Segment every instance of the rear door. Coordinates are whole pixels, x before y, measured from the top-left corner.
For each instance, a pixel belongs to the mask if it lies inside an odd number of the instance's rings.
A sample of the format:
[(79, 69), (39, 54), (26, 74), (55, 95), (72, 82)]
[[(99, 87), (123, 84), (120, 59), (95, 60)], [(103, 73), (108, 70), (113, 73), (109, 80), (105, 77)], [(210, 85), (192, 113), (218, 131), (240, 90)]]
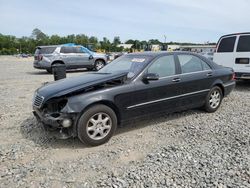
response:
[(237, 36), (227, 36), (220, 39), (217, 45), (217, 49), (215, 54), (214, 55), (214, 60), (217, 64), (222, 65), (224, 66), (233, 68), (235, 63), (235, 51)]
[(181, 74), (179, 75), (180, 81), (179, 89), (178, 91), (178, 95), (181, 96), (179, 99), (181, 102), (181, 106), (184, 110), (186, 108), (199, 106), (204, 101), (206, 96), (209, 91), (212, 84), (214, 80), (214, 72), (210, 66), (204, 61), (197, 56), (188, 54), (181, 54), (177, 55), (181, 71)]
[[(238, 37), (236, 51), (234, 59), (234, 65), (233, 67), (235, 72), (242, 73), (250, 73), (250, 36), (249, 34), (247, 35), (241, 35)], [(244, 74), (240, 76), (243, 76), (244, 78)], [(250, 75), (249, 76), (250, 78)]]
[(65, 64), (67, 68), (75, 68), (77, 60), (75, 51), (74, 47), (64, 46), (62, 46), (60, 52), (61, 59), (62, 59)]

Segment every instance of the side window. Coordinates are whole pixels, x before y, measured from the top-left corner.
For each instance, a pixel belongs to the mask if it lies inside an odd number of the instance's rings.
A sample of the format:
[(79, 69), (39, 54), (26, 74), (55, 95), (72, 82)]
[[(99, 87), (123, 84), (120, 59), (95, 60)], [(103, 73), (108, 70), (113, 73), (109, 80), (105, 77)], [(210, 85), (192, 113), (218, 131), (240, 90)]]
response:
[(178, 57), (181, 67), (182, 73), (189, 73), (193, 72), (202, 71), (203, 69), (202, 62), (198, 57), (191, 55), (178, 55)]
[(211, 67), (205, 62), (201, 60), (202, 64), (203, 70), (211, 70)]
[(236, 40), (236, 36), (232, 37), (223, 38), (220, 42), (219, 45), (217, 52), (233, 52), (234, 48), (235, 40)]
[(84, 53), (84, 52), (81, 47), (75, 47), (74, 50), (75, 52), (73, 53)]
[(74, 53), (74, 51), (73, 47), (67, 47), (63, 46), (63, 48), (62, 46), (60, 52), (63, 53)]
[(237, 48), (237, 52), (250, 52), (250, 35), (246, 35), (244, 36), (240, 36)]
[(161, 57), (154, 62), (148, 69), (148, 73), (155, 73), (159, 75), (159, 77), (163, 77), (170, 76), (175, 74), (175, 65), (174, 56), (172, 55), (168, 55), (170, 56), (165, 56)]

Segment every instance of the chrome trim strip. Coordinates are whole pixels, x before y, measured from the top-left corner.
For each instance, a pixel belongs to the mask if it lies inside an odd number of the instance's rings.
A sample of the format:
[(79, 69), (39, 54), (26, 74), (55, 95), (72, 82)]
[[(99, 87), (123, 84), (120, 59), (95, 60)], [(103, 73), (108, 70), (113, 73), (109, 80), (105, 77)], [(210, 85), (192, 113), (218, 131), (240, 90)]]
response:
[[(183, 73), (171, 75), (170, 76), (160, 77), (159, 80), (167, 78), (176, 77), (184, 75), (188, 75), (193, 74), (205, 72), (203, 73), (208, 72), (210, 72), (214, 70), (212, 69), (209, 70), (206, 70), (193, 72), (187, 73)], [(134, 82), (137, 78), (143, 74), (143, 72), (139, 74), (133, 81)]]
[(127, 109), (135, 108), (136, 107), (145, 105), (154, 103), (163, 101), (177, 98), (181, 97), (195, 94), (205, 92), (210, 91), (210, 89), (204, 89), (206, 90), (195, 91), (197, 92), (192, 92), (184, 94), (183, 94), (176, 96), (165, 98), (160, 99), (151, 101), (138, 104), (130, 106), (127, 107)]
[(235, 82), (234, 82), (227, 84), (223, 84), (224, 87), (228, 87), (232, 85), (235, 85)]
[(207, 72), (211, 72), (211, 68), (210, 70), (196, 71), (197, 72), (184, 73), (172, 75), (170, 76), (160, 77), (159, 80), (162, 79), (168, 78), (182, 76), (183, 75), (187, 75), (199, 73), (205, 72), (203, 73)]

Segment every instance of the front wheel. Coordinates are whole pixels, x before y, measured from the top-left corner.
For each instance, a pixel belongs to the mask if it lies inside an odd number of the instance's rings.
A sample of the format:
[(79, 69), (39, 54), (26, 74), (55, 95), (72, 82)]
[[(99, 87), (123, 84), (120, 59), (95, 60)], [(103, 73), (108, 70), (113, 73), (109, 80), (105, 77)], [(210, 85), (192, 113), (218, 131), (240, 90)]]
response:
[(212, 113), (210, 112), (215, 112), (219, 107), (222, 101), (223, 97), (222, 91), (220, 87), (216, 86), (212, 88), (208, 94), (206, 98), (206, 102), (204, 107), (206, 111)]
[(95, 67), (94, 67), (96, 71), (97, 71), (104, 67), (105, 66), (105, 62), (102, 60), (96, 60), (95, 65)]
[(78, 122), (77, 126), (78, 138), (84, 143), (88, 145), (95, 146), (103, 144), (109, 140), (113, 135), (116, 129), (117, 125), (117, 118), (115, 113), (112, 109), (105, 105), (95, 105), (87, 110), (87, 111), (83, 113)]

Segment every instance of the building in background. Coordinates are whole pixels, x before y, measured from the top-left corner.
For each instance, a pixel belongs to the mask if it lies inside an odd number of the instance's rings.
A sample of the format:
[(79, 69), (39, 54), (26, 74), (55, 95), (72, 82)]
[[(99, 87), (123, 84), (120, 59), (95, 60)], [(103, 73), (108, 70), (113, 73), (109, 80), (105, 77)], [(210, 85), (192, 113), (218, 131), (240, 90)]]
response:
[(123, 47), (125, 49), (131, 49), (133, 45), (134, 44), (118, 44), (117, 47)]
[(180, 45), (180, 50), (183, 51), (188, 51), (200, 53), (201, 52), (214, 52), (216, 48), (216, 45)]
[(168, 45), (167, 48), (168, 51), (173, 51), (180, 50), (180, 45)]

